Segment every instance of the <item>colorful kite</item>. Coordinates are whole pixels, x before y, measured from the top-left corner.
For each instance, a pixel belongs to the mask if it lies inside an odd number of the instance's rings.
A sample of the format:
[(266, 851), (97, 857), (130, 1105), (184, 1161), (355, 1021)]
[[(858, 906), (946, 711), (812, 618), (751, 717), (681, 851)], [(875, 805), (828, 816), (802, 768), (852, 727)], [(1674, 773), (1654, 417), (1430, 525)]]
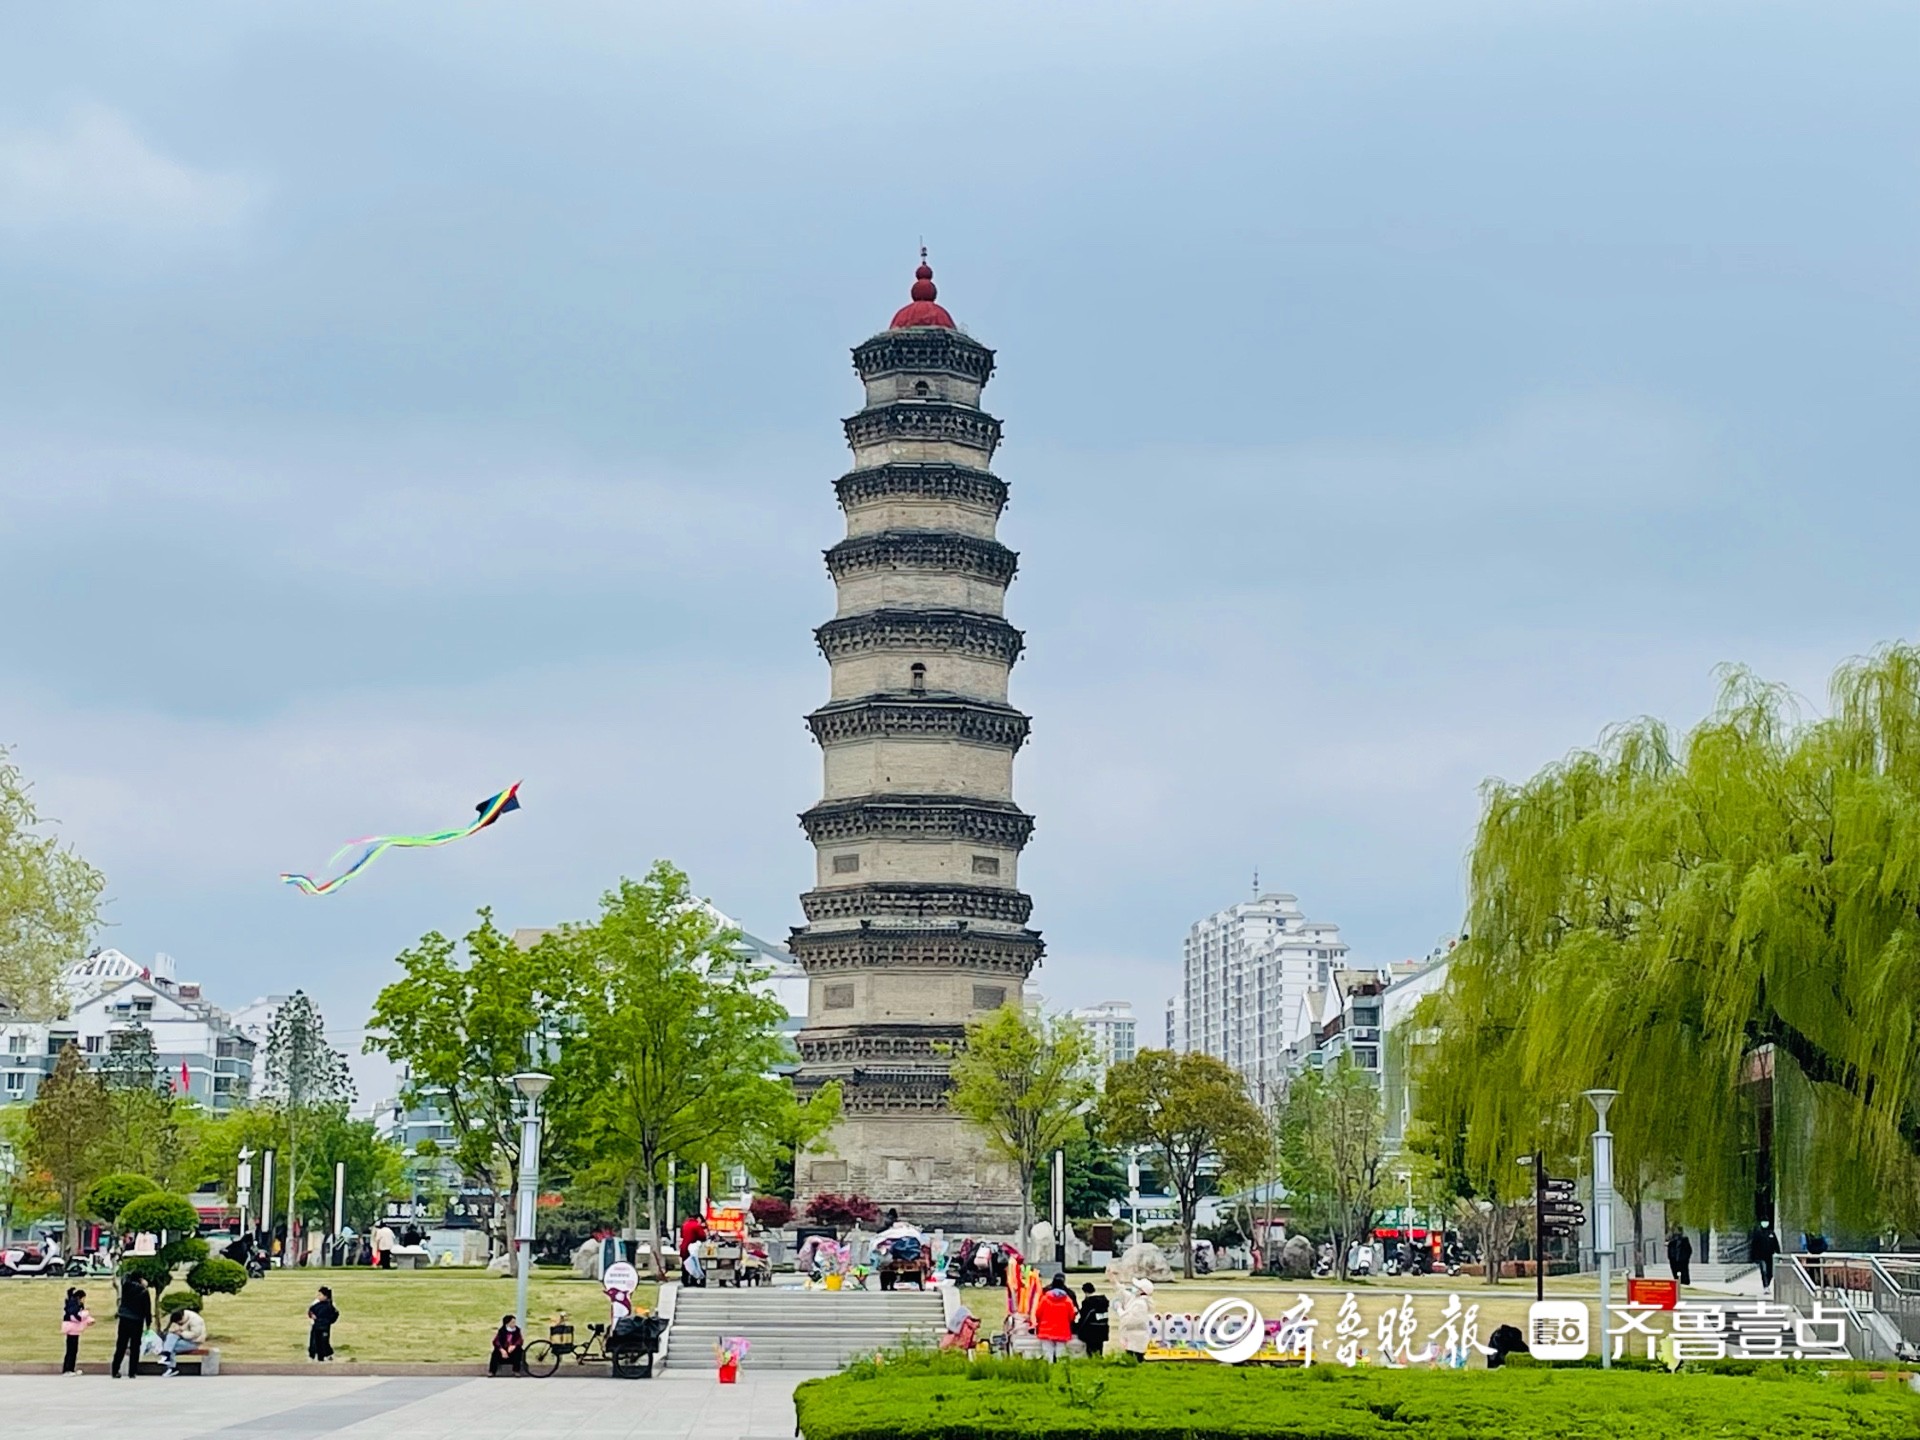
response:
[(492, 824), (505, 814), (520, 808), (517, 794), (521, 781), (482, 801), (476, 806), (477, 818), (465, 827), (420, 835), (372, 836), (350, 841), (337, 852), (329, 863), (329, 869), (357, 847), (366, 848), (340, 873), (322, 882), (302, 874), (282, 873), (281, 880), (310, 895), (328, 894), (344, 884), (387, 848), (418, 848), (440, 846), (467, 837)]

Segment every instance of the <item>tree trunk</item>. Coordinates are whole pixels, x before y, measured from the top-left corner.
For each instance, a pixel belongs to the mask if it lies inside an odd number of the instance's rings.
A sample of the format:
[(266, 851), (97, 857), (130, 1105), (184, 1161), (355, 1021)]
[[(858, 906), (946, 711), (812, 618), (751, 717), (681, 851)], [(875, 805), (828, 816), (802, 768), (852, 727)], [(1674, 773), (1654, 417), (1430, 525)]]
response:
[(1634, 1246), (1633, 1273), (1636, 1278), (1645, 1278), (1644, 1213), (1643, 1198), (1636, 1193), (1630, 1207), (1632, 1217)]
[(1193, 1254), (1193, 1241), (1194, 1219), (1197, 1208), (1197, 1200), (1189, 1200), (1183, 1195), (1180, 1200), (1183, 1259), (1183, 1278), (1191, 1281), (1194, 1277)]
[(1036, 1167), (1030, 1163), (1019, 1167), (1021, 1204), (1021, 1215), (1019, 1237), (1019, 1247), (1031, 1263), (1039, 1263), (1039, 1257), (1032, 1255), (1033, 1206), (1031, 1197), (1032, 1185)]
[(659, 1195), (654, 1166), (649, 1165), (645, 1179), (646, 1202), (649, 1226), (649, 1252), (652, 1256), (656, 1280), (664, 1281), (667, 1276), (661, 1251), (661, 1229), (659, 1221), (658, 1204)]
[[(295, 1241), (296, 1202), (297, 1186), (297, 1124), (289, 1113), (289, 1139), (287, 1161), (288, 1200), (286, 1216), (286, 1237), (282, 1252), (282, 1269), (292, 1264)], [(272, 1245), (269, 1239), (269, 1252)]]
[[(77, 1216), (77, 1188), (72, 1186), (64, 1186), (63, 1191), (64, 1220), (63, 1239), (66, 1254), (72, 1256), (78, 1253)], [(9, 1221), (11, 1217), (11, 1206), (9, 1206)]]

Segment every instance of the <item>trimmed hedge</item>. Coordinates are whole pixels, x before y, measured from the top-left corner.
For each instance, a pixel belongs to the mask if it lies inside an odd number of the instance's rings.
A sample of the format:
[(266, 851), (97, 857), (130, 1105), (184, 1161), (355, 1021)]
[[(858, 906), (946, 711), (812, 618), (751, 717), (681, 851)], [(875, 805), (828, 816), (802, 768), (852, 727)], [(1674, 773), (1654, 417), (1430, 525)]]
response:
[(156, 1306), (156, 1316), (163, 1318), (178, 1310), (192, 1310), (199, 1313), (203, 1308), (203, 1300), (201, 1295), (194, 1290), (181, 1288), (168, 1291), (161, 1297)]
[(801, 1383), (794, 1398), (804, 1440), (1044, 1440), (1209, 1440), (1594, 1440), (1911, 1440), (1920, 1433), (1920, 1397), (1899, 1383), (1825, 1379), (1783, 1370), (1748, 1377), (1533, 1369), (1515, 1371), (1228, 1367), (1204, 1363), (1065, 1362), (1037, 1375), (1037, 1362), (972, 1362), (953, 1356), (866, 1363), (835, 1377)]

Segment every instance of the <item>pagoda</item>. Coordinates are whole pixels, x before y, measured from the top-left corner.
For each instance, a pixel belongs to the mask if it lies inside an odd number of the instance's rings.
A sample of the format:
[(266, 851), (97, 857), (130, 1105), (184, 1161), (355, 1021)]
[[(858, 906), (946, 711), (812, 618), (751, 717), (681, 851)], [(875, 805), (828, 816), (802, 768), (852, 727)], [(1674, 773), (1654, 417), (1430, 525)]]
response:
[(995, 534), (1008, 486), (989, 470), (1002, 426), (979, 405), (995, 354), (960, 330), (941, 304), (923, 249), (909, 303), (852, 354), (866, 402), (843, 426), (854, 464), (835, 484), (847, 537), (824, 553), (838, 596), (836, 615), (814, 633), (831, 671), (830, 699), (807, 718), (824, 758), (824, 796), (800, 821), (816, 851), (815, 885), (801, 897), (806, 923), (792, 932), (791, 949), (809, 976), (809, 1007), (795, 1083), (804, 1096), (837, 1079), (842, 1088), (842, 1120), (796, 1164), (797, 1195), (858, 1192), (925, 1228), (1011, 1236), (1021, 1211), (1014, 1174), (948, 1106), (951, 1060), (970, 1019), (1023, 999), (1023, 984), (1043, 952), (1017, 868), (1034, 821), (1012, 799), (1013, 760), (1028, 735), (1029, 718), (1008, 702), (1008, 679), (1024, 639), (1002, 614), (1018, 558)]

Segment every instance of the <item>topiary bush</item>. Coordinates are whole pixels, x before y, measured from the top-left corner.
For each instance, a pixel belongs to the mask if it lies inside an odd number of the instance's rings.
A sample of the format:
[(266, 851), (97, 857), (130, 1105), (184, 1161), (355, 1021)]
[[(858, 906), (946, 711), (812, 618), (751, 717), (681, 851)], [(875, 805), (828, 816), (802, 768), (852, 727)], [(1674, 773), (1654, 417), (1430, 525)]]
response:
[(247, 1272), (241, 1263), (222, 1257), (212, 1257), (201, 1260), (190, 1269), (186, 1277), (187, 1284), (201, 1296), (214, 1293), (235, 1294), (244, 1288), (248, 1280)]
[(157, 1307), (157, 1314), (163, 1317), (179, 1310), (201, 1311), (203, 1303), (202, 1296), (193, 1289), (177, 1288), (166, 1292), (161, 1298)]
[(184, 1196), (156, 1191), (143, 1194), (129, 1201), (119, 1213), (116, 1227), (123, 1232), (132, 1234), (149, 1233), (177, 1238), (196, 1236), (199, 1226), (199, 1214)]
[(112, 1227), (126, 1206), (140, 1197), (158, 1192), (160, 1187), (148, 1177), (135, 1173), (123, 1172), (106, 1175), (94, 1182), (83, 1194), (81, 1204), (84, 1211)]
[(159, 1255), (143, 1256), (127, 1255), (120, 1261), (118, 1269), (122, 1278), (137, 1276), (151, 1289), (159, 1291), (171, 1283), (174, 1267)]

